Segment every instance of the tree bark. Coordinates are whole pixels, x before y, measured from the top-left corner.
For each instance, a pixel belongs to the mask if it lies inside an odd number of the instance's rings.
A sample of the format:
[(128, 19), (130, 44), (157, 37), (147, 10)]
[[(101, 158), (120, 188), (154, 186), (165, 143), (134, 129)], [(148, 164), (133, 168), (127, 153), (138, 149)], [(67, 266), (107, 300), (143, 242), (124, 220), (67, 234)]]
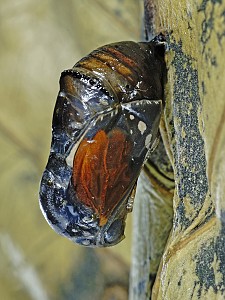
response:
[[(225, 147), (225, 106), (224, 102), (225, 92), (224, 86), (225, 80), (224, 62), (225, 44), (225, 1), (187, 1), (177, 2), (156, 0), (158, 1), (146, 1), (145, 9), (154, 9), (154, 13), (146, 11), (146, 32), (155, 35), (161, 32), (167, 33), (168, 50), (166, 54), (167, 72), (167, 82), (165, 86), (165, 98), (166, 102), (161, 129), (162, 138), (174, 172), (175, 189), (171, 201), (173, 209), (172, 214), (166, 209), (166, 205), (158, 208), (157, 215), (153, 213), (155, 204), (166, 200), (164, 196), (157, 200), (152, 197), (153, 193), (160, 194), (157, 186), (143, 194), (139, 193), (136, 204), (133, 246), (134, 255), (131, 279), (130, 299), (206, 299), (225, 299), (225, 207), (224, 194), (225, 168), (224, 157)], [(148, 257), (148, 265), (146, 269), (146, 256), (140, 262), (137, 258), (143, 249), (148, 253), (158, 253), (161, 258), (154, 284), (151, 291), (151, 267), (154, 263), (153, 257)], [(156, 234), (155, 219), (161, 224), (161, 232), (164, 232), (163, 238)], [(141, 183), (146, 191), (148, 183), (141, 176)], [(166, 246), (162, 249), (155, 240), (155, 236)], [(148, 228), (145, 235), (139, 235), (144, 225)], [(144, 219), (139, 215), (144, 204)], [(166, 219), (165, 211), (169, 212)], [(148, 202), (143, 198), (148, 196)], [(149, 164), (154, 164), (154, 159)], [(170, 217), (172, 222), (167, 222)]]

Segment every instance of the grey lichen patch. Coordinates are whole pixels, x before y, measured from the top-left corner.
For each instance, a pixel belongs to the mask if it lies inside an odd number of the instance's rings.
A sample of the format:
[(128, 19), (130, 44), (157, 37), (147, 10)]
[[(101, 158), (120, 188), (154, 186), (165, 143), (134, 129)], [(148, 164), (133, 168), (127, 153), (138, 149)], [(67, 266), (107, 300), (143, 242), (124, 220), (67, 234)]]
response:
[(224, 241), (219, 232), (221, 229), (215, 217), (214, 217), (202, 226), (193, 231), (191, 235), (186, 236), (177, 243), (172, 246), (164, 255), (163, 260), (163, 265), (161, 269), (160, 280), (159, 284), (161, 285), (158, 294), (158, 298), (153, 298), (156, 299), (224, 299), (224, 273), (225, 271), (223, 267), (225, 262)]
[(201, 21), (201, 37), (202, 52), (205, 56), (210, 62), (212, 66), (217, 66), (218, 62), (216, 56), (211, 52), (209, 48), (207, 49), (206, 45), (213, 40), (214, 44), (222, 44), (222, 41), (225, 37), (225, 9), (224, 4), (222, 0), (203, 0), (199, 1), (198, 12), (204, 15)]
[(199, 213), (205, 201), (208, 190), (208, 185), (206, 173), (206, 162), (204, 141), (202, 135), (202, 125), (199, 113), (201, 110), (201, 103), (199, 93), (198, 73), (194, 66), (193, 59), (183, 53), (181, 44), (171, 43), (170, 48), (175, 54), (171, 64), (174, 72), (173, 83), (173, 98), (172, 107), (174, 122), (174, 137), (175, 142), (173, 146), (174, 161), (175, 161), (174, 167), (176, 176), (175, 180), (177, 184), (177, 192), (180, 202), (177, 206), (175, 216), (175, 228), (179, 224), (186, 229)]
[(225, 283), (225, 271), (224, 267), (225, 263), (225, 252), (224, 250), (225, 240), (224, 236), (220, 235), (203, 245), (197, 254), (195, 258), (196, 263), (196, 267), (195, 272), (198, 278), (198, 290), (197, 292), (200, 300), (206, 292), (207, 293), (211, 288), (215, 294), (221, 293), (224, 294), (225, 290), (224, 281)]

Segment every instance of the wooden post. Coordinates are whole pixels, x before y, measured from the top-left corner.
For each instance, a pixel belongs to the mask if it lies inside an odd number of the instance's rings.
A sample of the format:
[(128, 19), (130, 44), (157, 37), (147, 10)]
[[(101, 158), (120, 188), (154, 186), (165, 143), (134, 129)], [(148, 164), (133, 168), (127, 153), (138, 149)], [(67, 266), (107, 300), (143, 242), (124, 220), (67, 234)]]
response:
[[(165, 88), (165, 98), (166, 102), (161, 129), (163, 141), (174, 172), (175, 189), (172, 201), (173, 213), (167, 215), (172, 218), (171, 228), (165, 217), (166, 206), (158, 207), (156, 212), (154, 208), (152, 194), (159, 194), (157, 186), (144, 195), (142, 191), (151, 185), (142, 176), (141, 181), (142, 186), (136, 202), (134, 239), (133, 240), (133, 265), (131, 275), (130, 299), (188, 299), (224, 299), (225, 295), (225, 184), (225, 88), (225, 1), (157, 1), (146, 1), (145, 10), (153, 8), (154, 12), (146, 11), (147, 32), (155, 35), (161, 32), (167, 33), (168, 49), (166, 56), (166, 61), (168, 70)], [(150, 256), (147, 267), (146, 262), (142, 257), (142, 249), (147, 253), (160, 253), (161, 260), (151, 291), (151, 267), (154, 262)], [(155, 230), (154, 223), (157, 219), (161, 229), (165, 233), (167, 227), (171, 232), (162, 239), (165, 246), (163, 250), (159, 247), (159, 243), (152, 240), (151, 228)], [(154, 199), (154, 203), (161, 203), (166, 199), (162, 196), (158, 201)], [(145, 234), (141, 234), (144, 226), (149, 227)], [(148, 201), (144, 200), (145, 195), (148, 195)]]

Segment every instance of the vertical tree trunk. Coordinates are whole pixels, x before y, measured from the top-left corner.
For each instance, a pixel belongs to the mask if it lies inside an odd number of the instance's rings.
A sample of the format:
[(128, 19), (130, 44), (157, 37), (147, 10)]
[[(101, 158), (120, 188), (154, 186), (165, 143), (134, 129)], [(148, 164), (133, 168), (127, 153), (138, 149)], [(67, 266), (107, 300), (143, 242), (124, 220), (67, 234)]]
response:
[[(168, 50), (166, 54), (166, 60), (168, 71), (165, 89), (165, 98), (166, 102), (161, 130), (163, 141), (174, 172), (175, 189), (171, 201), (174, 212), (169, 211), (169, 196), (159, 190), (159, 186), (168, 191), (168, 184), (154, 185), (152, 191), (143, 175), (141, 179), (142, 190), (139, 194), (136, 203), (133, 248), (134, 253), (131, 280), (130, 299), (153, 299), (225, 299), (225, 203), (224, 199), (225, 189), (225, 125), (225, 73), (224, 69), (225, 61), (225, 1), (165, 1), (157, 0), (153, 1), (146, 1), (146, 30), (154, 34), (161, 32), (168, 33)], [(153, 264), (157, 270), (156, 280), (152, 280), (152, 268)], [(152, 253), (160, 255), (160, 265), (156, 267), (157, 263)], [(156, 165), (153, 157), (148, 165)], [(157, 199), (151, 196), (161, 194)], [(142, 234), (144, 226), (147, 234)], [(154, 285), (151, 291), (151, 281)]]

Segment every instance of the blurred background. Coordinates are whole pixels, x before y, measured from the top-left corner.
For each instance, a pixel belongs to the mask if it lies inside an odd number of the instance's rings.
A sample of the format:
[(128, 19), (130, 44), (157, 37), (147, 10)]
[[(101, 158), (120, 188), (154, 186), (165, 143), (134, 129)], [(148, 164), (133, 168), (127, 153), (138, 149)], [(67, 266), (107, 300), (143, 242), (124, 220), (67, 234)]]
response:
[(41, 0), (37, 1), (25, 0), (0, 0), (0, 99), (1, 103), (0, 116), (0, 177), (0, 300), (51, 299), (84, 299), (89, 300), (108, 299), (127, 300), (131, 246), (131, 215), (128, 216), (126, 238), (120, 244), (109, 249), (89, 249), (78, 246), (58, 235), (50, 228), (40, 212), (38, 201), (39, 182), (49, 154), (51, 138), (51, 121), (54, 106), (59, 87), (58, 83), (61, 72), (73, 66), (80, 58), (101, 45), (122, 40), (140, 40), (143, 7), (142, 0), (112, 0), (108, 1), (94, 0)]

